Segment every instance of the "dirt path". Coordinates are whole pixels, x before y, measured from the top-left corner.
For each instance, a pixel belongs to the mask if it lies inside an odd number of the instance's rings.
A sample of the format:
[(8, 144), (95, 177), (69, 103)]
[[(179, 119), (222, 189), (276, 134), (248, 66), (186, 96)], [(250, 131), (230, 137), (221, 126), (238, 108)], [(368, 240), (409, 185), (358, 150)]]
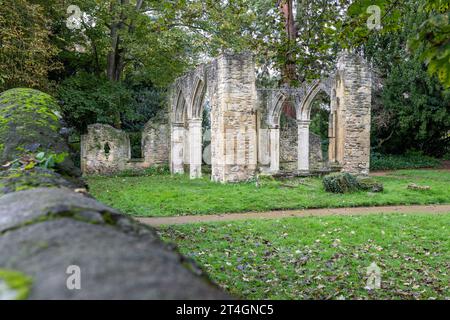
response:
[(154, 226), (166, 225), (187, 224), (203, 222), (214, 222), (253, 219), (272, 219), (290, 217), (328, 216), (333, 215), (363, 215), (381, 213), (425, 214), (437, 214), (450, 213), (450, 205), (415, 205), (413, 206), (391, 206), (369, 207), (341, 208), (319, 209), (292, 210), (284, 211), (275, 211), (255, 213), (256, 212), (246, 213), (227, 214), (215, 215), (204, 215), (190, 216), (168, 217), (142, 218), (136, 218), (139, 222)]

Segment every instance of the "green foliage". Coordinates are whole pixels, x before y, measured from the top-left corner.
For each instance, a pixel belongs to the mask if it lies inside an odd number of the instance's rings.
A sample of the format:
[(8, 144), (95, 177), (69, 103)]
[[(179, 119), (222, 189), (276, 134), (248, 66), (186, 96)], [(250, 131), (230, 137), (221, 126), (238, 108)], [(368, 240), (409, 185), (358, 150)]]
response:
[(446, 0), (433, 0), (424, 2), (420, 7), (420, 11), (428, 13), (428, 18), (419, 26), (418, 31), (415, 37), (411, 38), (409, 44), (411, 49), (418, 51), (423, 51), (421, 58), (428, 66), (428, 70), (431, 75), (437, 75), (439, 79), (446, 89), (450, 89), (450, 3)]
[(164, 175), (169, 175), (170, 173), (170, 169), (168, 165), (154, 165), (150, 167), (145, 169), (139, 170), (125, 170), (114, 175), (116, 177), (150, 177)]
[(0, 284), (6, 285), (6, 291), (3, 287), (0, 291), (0, 300), (24, 300), (28, 297), (32, 284), (32, 278), (18, 271), (6, 269), (0, 269)]
[(359, 189), (366, 191), (375, 192), (381, 192), (385, 189), (384, 188), (383, 184), (370, 177), (366, 177), (360, 176), (357, 179)]
[(371, 170), (392, 170), (405, 169), (426, 168), (430, 168), (437, 167), (442, 163), (437, 159), (415, 152), (417, 153), (410, 152), (404, 155), (389, 155), (372, 152), (370, 164)]
[[(242, 299), (309, 300), (409, 300), (447, 299), (450, 294), (448, 283), (448, 259), (450, 214), (435, 215), (401, 214), (375, 214), (363, 216), (339, 216), (274, 219), (268, 220), (261, 219), (168, 226), (162, 228), (161, 233), (165, 240), (176, 244), (181, 253), (195, 260), (219, 286), (233, 295)], [(367, 290), (367, 268), (374, 262), (382, 269), (381, 290)]]
[[(288, 181), (290, 186), (286, 186), (286, 181), (280, 181), (268, 179), (263, 180), (259, 179), (260, 184), (254, 183), (222, 184), (211, 182), (209, 178), (190, 180), (188, 176), (175, 175), (177, 176), (166, 175), (131, 177), (87, 177), (90, 193), (101, 201), (126, 213), (139, 216), (165, 216), (211, 214), (218, 214), (234, 212), (263, 212), (271, 210), (369, 206), (408, 204), (427, 204), (450, 203), (450, 191), (448, 187), (450, 172), (443, 170), (413, 170), (392, 172), (385, 176), (374, 178), (378, 182), (383, 183), (385, 191), (381, 193), (358, 192), (345, 194), (337, 194), (329, 193), (324, 190), (321, 178), (293, 179)], [(431, 186), (431, 191), (421, 194), (406, 189), (409, 183), (424, 184)]]
[(436, 78), (430, 78), (422, 64), (416, 60), (406, 60), (394, 67), (385, 82), (382, 97), (384, 109), (389, 115), (388, 124), (383, 131), (378, 131), (379, 138), (390, 137), (379, 150), (380, 152), (401, 154), (409, 150), (421, 151), (429, 155), (440, 157), (450, 148), (450, 139), (448, 135), (450, 128), (450, 92), (445, 93)]
[(143, 158), (142, 149), (142, 132), (129, 132), (128, 134), (130, 139), (131, 155), (131, 159), (136, 159)]
[(62, 163), (68, 155), (67, 153), (55, 154), (47, 154), (44, 152), (39, 152), (35, 157), (38, 166), (45, 169), (49, 169), (53, 168), (58, 164)]
[(372, 100), (372, 145), (377, 153), (401, 154), (413, 149), (435, 157), (440, 157), (448, 150), (450, 139), (445, 135), (449, 128), (449, 111), (450, 105), (449, 94), (445, 92), (437, 78), (429, 75), (419, 57), (423, 49), (411, 54), (407, 49), (407, 40), (417, 34), (416, 26), (422, 24), (427, 18), (427, 14), (419, 10), (420, 4), (416, 1), (411, 0), (401, 9), (403, 13), (398, 22), (400, 30), (388, 32), (389, 28), (376, 32), (371, 32), (367, 38), (362, 42), (363, 51), (373, 64), (375, 72)]
[(84, 132), (89, 124), (98, 123), (103, 123), (113, 125), (118, 125), (117, 113), (123, 117), (132, 116), (133, 108), (129, 107), (133, 105), (132, 93), (127, 89), (123, 83), (117, 82), (112, 82), (103, 77), (99, 77), (83, 72), (81, 72), (76, 75), (63, 81), (58, 90), (58, 98), (62, 106), (63, 115), (68, 125), (75, 128), (80, 132)]
[(100, 77), (84, 72), (80, 72), (72, 77), (68, 78), (62, 82), (58, 89), (58, 99), (60, 102), (64, 118), (70, 126), (76, 128), (78, 132), (85, 132), (87, 125), (95, 123), (102, 123), (107, 124), (124, 129), (127, 131), (134, 132), (140, 131), (148, 120), (158, 116), (165, 106), (165, 90), (157, 89), (148, 84), (144, 83), (136, 83), (137, 79), (132, 79), (121, 82), (114, 82), (110, 81), (104, 77)]
[(50, 33), (47, 28), (49, 21), (45, 16), (41, 7), (30, 3), (29, 1), (23, 0), (7, 1), (9, 0), (0, 0), (0, 92), (13, 88), (20, 87), (28, 87), (40, 89), (49, 89), (48, 74), (52, 71), (60, 68), (61, 64), (54, 59), (58, 52), (57, 48), (50, 40)]
[(335, 193), (349, 193), (357, 191), (360, 189), (357, 178), (349, 173), (334, 173), (326, 176), (322, 180), (325, 191)]
[[(401, 33), (407, 30), (409, 43), (409, 48), (415, 56), (419, 52), (421, 60), (427, 64), (429, 73), (437, 76), (445, 88), (450, 88), (450, 46), (449, 38), (450, 30), (450, 6), (447, 0), (434, 0), (428, 1), (406, 0), (357, 0), (352, 3), (347, 11), (348, 19), (341, 25), (337, 23), (341, 42), (344, 46), (356, 48), (364, 46), (370, 37), (377, 33), (381, 35)], [(370, 30), (366, 24), (370, 14), (366, 9), (371, 5), (376, 5), (381, 8), (381, 15), (382, 30)], [(412, 25), (407, 23), (411, 15), (420, 17), (421, 21), (417, 21)]]
[(251, 48), (256, 54), (256, 58), (261, 70), (259, 80), (264, 83), (272, 83), (274, 69), (276, 72), (275, 77), (279, 82), (283, 80), (283, 71), (287, 65), (293, 65), (296, 79), (288, 83), (294, 87), (306, 80), (316, 79), (323, 73), (333, 68), (335, 56), (339, 49), (339, 44), (336, 43), (336, 32), (334, 25), (343, 20), (343, 15), (348, 1), (335, 0), (331, 1), (323, 0), (294, 1), (296, 6), (295, 27), (296, 31), (293, 39), (288, 37), (285, 27), (285, 20), (279, 6), (282, 1), (253, 0), (252, 9), (257, 17), (252, 30), (254, 37)]

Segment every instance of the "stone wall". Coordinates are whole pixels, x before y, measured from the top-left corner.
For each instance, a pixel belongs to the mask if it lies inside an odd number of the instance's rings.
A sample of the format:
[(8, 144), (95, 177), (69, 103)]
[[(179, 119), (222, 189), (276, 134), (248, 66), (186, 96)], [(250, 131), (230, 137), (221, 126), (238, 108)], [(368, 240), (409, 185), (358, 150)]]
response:
[(251, 54), (224, 54), (209, 63), (200, 66), (175, 81), (170, 99), (171, 113), (171, 173), (183, 173), (188, 165), (191, 178), (199, 178), (201, 174), (202, 152), (201, 123), (204, 99), (208, 99), (211, 107), (211, 162), (212, 180), (220, 182), (234, 182), (248, 180), (254, 176), (257, 162), (256, 115), (255, 109), (256, 101), (255, 67)]
[(128, 134), (109, 125), (101, 124), (96, 124), (88, 126), (87, 134), (81, 136), (81, 168), (83, 173), (88, 174), (107, 174), (125, 170), (129, 161), (131, 158), (130, 140)]
[[(129, 217), (96, 201), (88, 195), (83, 182), (62, 168), (55, 168), (59, 172), (35, 167), (30, 169), (24, 164), (20, 169), (1, 163), (0, 182), (0, 299), (183, 299), (225, 299), (230, 298), (213, 284), (194, 262), (175, 251), (173, 247), (162, 242), (153, 228), (141, 224)], [(25, 101), (9, 100), (11, 108), (8, 112), (11, 117), (23, 117), (15, 123), (21, 127), (30, 127), (23, 134), (33, 138), (35, 143), (41, 144), (55, 138), (59, 140), (57, 145), (47, 145), (47, 151), (56, 153), (64, 143), (64, 139), (53, 134), (61, 130), (61, 126), (51, 118), (40, 122), (44, 127), (52, 124), (52, 133), (35, 127), (32, 118), (36, 112), (43, 112), (46, 107), (39, 98), (42, 93), (33, 92)], [(80, 290), (66, 286), (77, 283), (69, 280), (78, 274), (80, 281)], [(115, 132), (104, 127), (104, 139), (109, 141)], [(0, 132), (14, 131), (14, 127), (0, 123)], [(119, 134), (115, 141), (122, 141), (123, 135)], [(32, 103), (32, 108), (26, 107), (26, 103)]]
[(142, 150), (142, 159), (131, 159), (131, 151), (129, 135), (125, 132), (104, 124), (96, 124), (88, 126), (87, 134), (81, 136), (81, 169), (84, 174), (110, 174), (126, 170), (138, 170), (148, 168), (155, 165), (166, 165), (169, 163), (170, 143), (170, 128), (168, 123), (157, 121), (149, 121), (144, 127), (142, 134), (141, 146)]
[(244, 181), (253, 177), (256, 171), (257, 162), (256, 115), (256, 102), (257, 94), (256, 90), (255, 67), (253, 58), (250, 54), (224, 55), (218, 59), (218, 107), (211, 110), (212, 125), (212, 181), (231, 182)]
[(297, 120), (289, 118), (283, 118), (286, 120), (284, 124), (281, 125), (280, 130), (280, 141), (279, 145), (280, 155), (280, 171), (295, 172), (298, 170), (298, 135)]
[(161, 124), (148, 121), (143, 130), (142, 137), (142, 149), (144, 158), (145, 166), (149, 166), (165, 164), (169, 164), (170, 142), (170, 127), (168, 123)]
[[(211, 105), (211, 135), (212, 180), (224, 182), (244, 181), (253, 177), (257, 163), (263, 172), (276, 173), (281, 169), (307, 173), (318, 170), (330, 168), (354, 173), (367, 174), (369, 169), (370, 143), (370, 124), (371, 80), (370, 71), (363, 59), (355, 54), (344, 53), (340, 55), (336, 72), (330, 76), (302, 84), (299, 88), (263, 88), (256, 90), (254, 64), (252, 56), (247, 54), (235, 55), (224, 54), (210, 63), (200, 66), (176, 81), (171, 99), (171, 130), (172, 134), (171, 153), (171, 168), (173, 173), (182, 173), (189, 169), (191, 178), (201, 177), (201, 134), (200, 125), (203, 98), (206, 94)], [(331, 99), (328, 157), (323, 157), (320, 138), (310, 133), (310, 118), (312, 103), (319, 92), (325, 92)], [(280, 118), (283, 104), (288, 99), (294, 104), (296, 113), (296, 128), (286, 131), (280, 130)]]
[(360, 56), (356, 54), (344, 54), (339, 57), (337, 66), (336, 89), (338, 102), (342, 116), (340, 118), (342, 123), (338, 123), (339, 128), (343, 137), (342, 156), (342, 171), (357, 174), (368, 174), (370, 166), (370, 138), (371, 116), (371, 95), (372, 81), (371, 72), (365, 60)]
[[(296, 120), (286, 128), (280, 128), (280, 171), (295, 172), (298, 170), (298, 137)], [(310, 170), (313, 171), (324, 169), (326, 166), (323, 159), (322, 150), (321, 137), (311, 132), (309, 132), (309, 162)]]

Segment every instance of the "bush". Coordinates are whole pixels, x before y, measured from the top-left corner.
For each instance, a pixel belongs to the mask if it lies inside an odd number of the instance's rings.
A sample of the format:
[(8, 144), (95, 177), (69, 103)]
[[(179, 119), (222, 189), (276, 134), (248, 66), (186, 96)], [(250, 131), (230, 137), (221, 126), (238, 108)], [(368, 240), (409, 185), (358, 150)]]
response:
[(325, 191), (335, 193), (345, 193), (354, 192), (360, 190), (360, 188), (356, 177), (348, 173), (334, 173), (324, 177), (322, 181), (325, 189)]
[(371, 153), (371, 159), (370, 170), (386, 170), (407, 169), (428, 168), (440, 166), (441, 162), (433, 157), (426, 156), (420, 153), (415, 152), (415, 153), (410, 152), (410, 153), (403, 155), (389, 155), (377, 153)]
[(99, 123), (107, 124), (123, 129), (128, 132), (136, 132), (141, 131), (146, 122), (159, 114), (163, 110), (166, 97), (166, 92), (162, 89), (155, 88), (150, 84), (141, 84), (129, 83), (125, 81), (119, 82), (113, 82), (102, 76), (98, 76), (84, 72), (80, 72), (63, 81), (58, 88), (58, 98), (63, 112), (63, 116), (69, 126), (74, 128), (79, 132), (85, 132), (88, 124)]
[(373, 192), (381, 192), (385, 189), (384, 188), (383, 184), (376, 181), (372, 178), (368, 177), (359, 177), (357, 178), (359, 189), (362, 190)]
[(133, 109), (129, 107), (133, 105), (133, 100), (131, 92), (121, 83), (112, 82), (104, 77), (99, 77), (87, 73), (81, 72), (62, 82), (58, 89), (58, 96), (65, 121), (79, 132), (84, 132), (89, 124), (98, 123), (110, 124), (117, 127), (123, 117), (132, 117)]

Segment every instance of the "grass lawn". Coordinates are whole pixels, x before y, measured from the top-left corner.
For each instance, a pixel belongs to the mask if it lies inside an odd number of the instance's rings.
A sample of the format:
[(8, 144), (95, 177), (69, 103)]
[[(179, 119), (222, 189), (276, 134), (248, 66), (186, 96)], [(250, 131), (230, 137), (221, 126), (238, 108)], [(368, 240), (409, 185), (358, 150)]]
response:
[[(361, 192), (343, 195), (326, 193), (319, 178), (296, 179), (282, 182), (265, 179), (257, 187), (255, 183), (224, 184), (214, 183), (205, 178), (198, 180), (191, 180), (186, 176), (176, 176), (164, 175), (129, 177), (87, 177), (91, 194), (99, 200), (128, 214), (139, 216), (164, 216), (208, 214), (311, 208), (369, 206), (407, 204), (429, 204), (450, 203), (450, 171), (420, 170), (400, 170), (375, 179), (384, 184), (385, 192), (379, 193)], [(419, 185), (427, 185), (432, 188), (428, 191), (414, 191), (406, 189), (409, 183), (415, 183)]]
[[(441, 215), (402, 215), (394, 214), (344, 217), (334, 216), (330, 217), (290, 218), (275, 220), (258, 220), (165, 227), (160, 232), (164, 239), (176, 243), (183, 254), (196, 260), (216, 283), (235, 296), (250, 299), (450, 299), (450, 213)], [(364, 289), (367, 283), (367, 267), (374, 262), (381, 268), (381, 289), (375, 290)]]

